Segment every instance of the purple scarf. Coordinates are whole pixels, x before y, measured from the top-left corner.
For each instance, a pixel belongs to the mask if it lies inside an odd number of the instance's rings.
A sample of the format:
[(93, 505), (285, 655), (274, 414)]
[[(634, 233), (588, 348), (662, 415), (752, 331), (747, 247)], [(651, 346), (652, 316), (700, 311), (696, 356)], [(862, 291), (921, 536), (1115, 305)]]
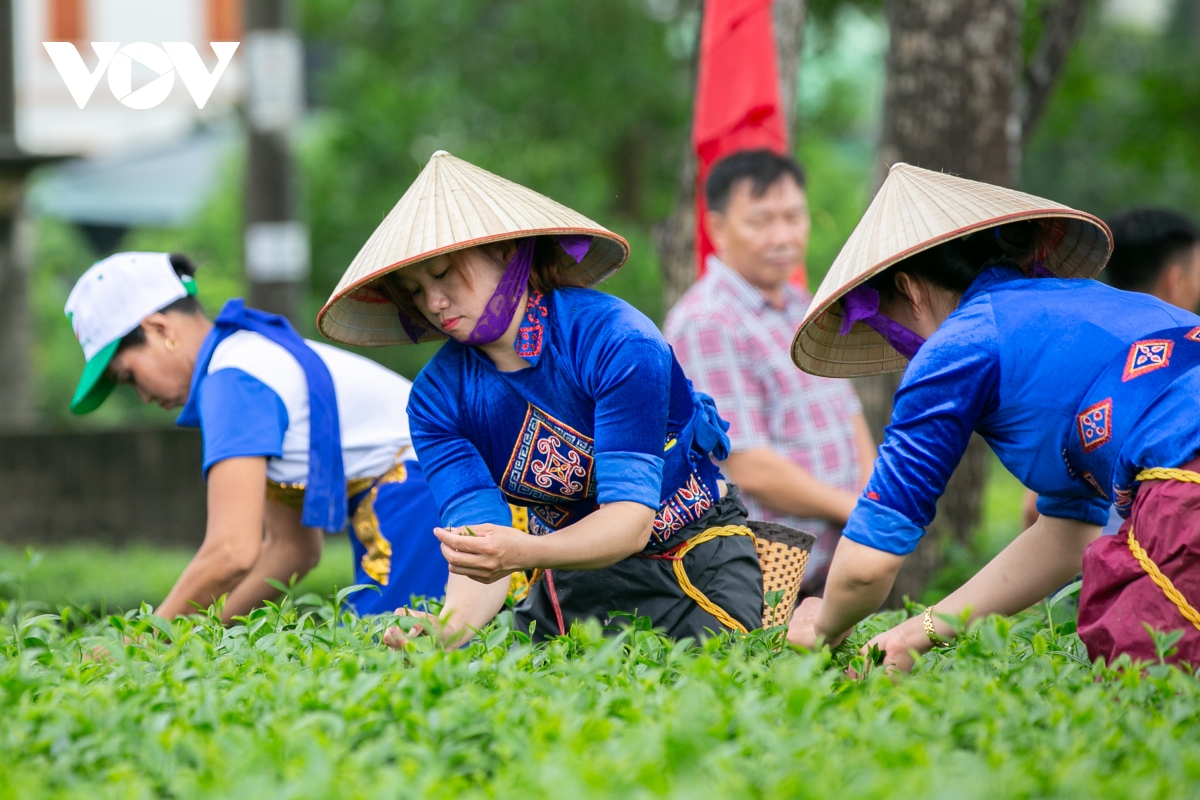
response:
[[(536, 237), (526, 237), (519, 240), (516, 252), (510, 261), (486, 307), (466, 341), (470, 345), (490, 344), (500, 338), (508, 328), (527, 288), (535, 247)], [(592, 237), (588, 235), (562, 235), (555, 238), (564, 251), (578, 264), (590, 249)], [(404, 310), (400, 310), (399, 317), (401, 324), (409, 338), (416, 344), (424, 333)]]
[(843, 317), (839, 334), (843, 336), (847, 335), (855, 322), (862, 321), (877, 332), (900, 354), (911, 361), (920, 347), (926, 340), (909, 329), (879, 312), (879, 291), (862, 284), (842, 297)]

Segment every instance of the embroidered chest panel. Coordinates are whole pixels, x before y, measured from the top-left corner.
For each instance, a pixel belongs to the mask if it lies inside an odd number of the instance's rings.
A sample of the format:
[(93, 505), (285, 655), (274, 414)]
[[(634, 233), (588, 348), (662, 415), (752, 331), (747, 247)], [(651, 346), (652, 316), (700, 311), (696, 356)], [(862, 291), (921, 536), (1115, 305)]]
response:
[[(551, 416), (541, 409), (529, 404), (513, 452), (501, 479), (501, 489), (512, 501), (528, 507), (528, 533), (535, 535), (545, 535), (573, 524), (596, 509), (595, 460), (594, 440)], [(716, 502), (716, 497), (698, 473), (693, 471), (679, 488), (662, 502), (653, 522), (653, 539), (658, 542), (666, 541), (684, 527), (703, 516)], [(670, 451), (678, 442), (669, 440), (665, 450)]]
[(596, 509), (595, 504), (585, 504), (569, 507), (558, 505), (542, 505), (534, 506), (529, 509), (529, 527), (528, 532), (534, 535), (546, 535), (576, 522)]
[(536, 503), (552, 504), (562, 501), (581, 501), (595, 496), (594, 440), (530, 404), (511, 457), (503, 476), (502, 490), (511, 497)]

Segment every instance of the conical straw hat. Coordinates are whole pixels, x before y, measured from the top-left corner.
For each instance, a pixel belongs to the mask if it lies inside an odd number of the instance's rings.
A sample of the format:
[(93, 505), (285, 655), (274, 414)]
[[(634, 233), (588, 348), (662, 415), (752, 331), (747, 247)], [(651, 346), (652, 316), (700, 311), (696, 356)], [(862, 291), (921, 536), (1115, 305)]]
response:
[[(578, 264), (563, 252), (563, 274), (588, 287), (610, 277), (626, 260), (630, 249), (624, 239), (582, 215), (546, 197), (439, 150), (360, 250), (316, 320), (319, 329), (326, 337), (349, 345), (374, 346), (412, 343), (397, 315), (402, 311), (373, 285), (382, 276), (434, 256), (487, 243), (536, 235), (589, 235), (594, 238), (586, 255)], [(444, 339), (445, 335), (426, 326), (421, 341)]]
[(839, 335), (842, 319), (841, 299), (847, 292), (904, 259), (949, 240), (998, 225), (1024, 220), (1042, 220), (1039, 249), (1042, 266), (1061, 278), (1092, 278), (1102, 270), (1112, 250), (1111, 235), (1105, 223), (1091, 215), (1039, 197), (897, 162), (819, 287), (792, 344), (792, 360), (804, 371), (820, 376), (849, 378), (903, 370), (908, 362), (865, 322), (856, 322), (846, 336)]

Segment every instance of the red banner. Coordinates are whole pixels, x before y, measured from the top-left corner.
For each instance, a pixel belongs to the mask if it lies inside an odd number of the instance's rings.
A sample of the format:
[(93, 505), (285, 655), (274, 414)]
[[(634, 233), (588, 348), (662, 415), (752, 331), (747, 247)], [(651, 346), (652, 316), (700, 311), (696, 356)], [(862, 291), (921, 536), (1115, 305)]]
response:
[[(703, 275), (705, 260), (714, 249), (703, 223), (707, 207), (703, 190), (712, 165), (723, 157), (739, 150), (767, 149), (780, 153), (788, 153), (788, 137), (781, 99), (771, 0), (706, 0), (700, 46), (698, 80), (692, 141), (698, 161), (696, 193), (696, 238), (697, 276)], [(801, 268), (792, 281), (804, 286), (805, 278)]]

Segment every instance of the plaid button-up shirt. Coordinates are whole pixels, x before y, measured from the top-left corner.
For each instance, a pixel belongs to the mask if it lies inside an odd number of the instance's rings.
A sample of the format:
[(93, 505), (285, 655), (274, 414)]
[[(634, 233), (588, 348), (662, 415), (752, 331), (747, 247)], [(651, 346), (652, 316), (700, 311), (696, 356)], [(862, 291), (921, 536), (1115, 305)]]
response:
[[(808, 307), (810, 298), (792, 285), (786, 286), (784, 308), (774, 309), (762, 293), (721, 261), (710, 256), (706, 275), (690, 288), (668, 315), (664, 332), (685, 372), (697, 389), (712, 396), (722, 417), (730, 422), (731, 451), (767, 448), (798, 464), (821, 482), (855, 493), (859, 492), (860, 468), (852, 420), (862, 409), (849, 381), (812, 376), (795, 367), (790, 357), (791, 341)], [(741, 495), (753, 519), (778, 522), (816, 535), (819, 539), (811, 555), (805, 583), (824, 576), (841, 529), (824, 520), (800, 518), (773, 511), (747, 495)]]

